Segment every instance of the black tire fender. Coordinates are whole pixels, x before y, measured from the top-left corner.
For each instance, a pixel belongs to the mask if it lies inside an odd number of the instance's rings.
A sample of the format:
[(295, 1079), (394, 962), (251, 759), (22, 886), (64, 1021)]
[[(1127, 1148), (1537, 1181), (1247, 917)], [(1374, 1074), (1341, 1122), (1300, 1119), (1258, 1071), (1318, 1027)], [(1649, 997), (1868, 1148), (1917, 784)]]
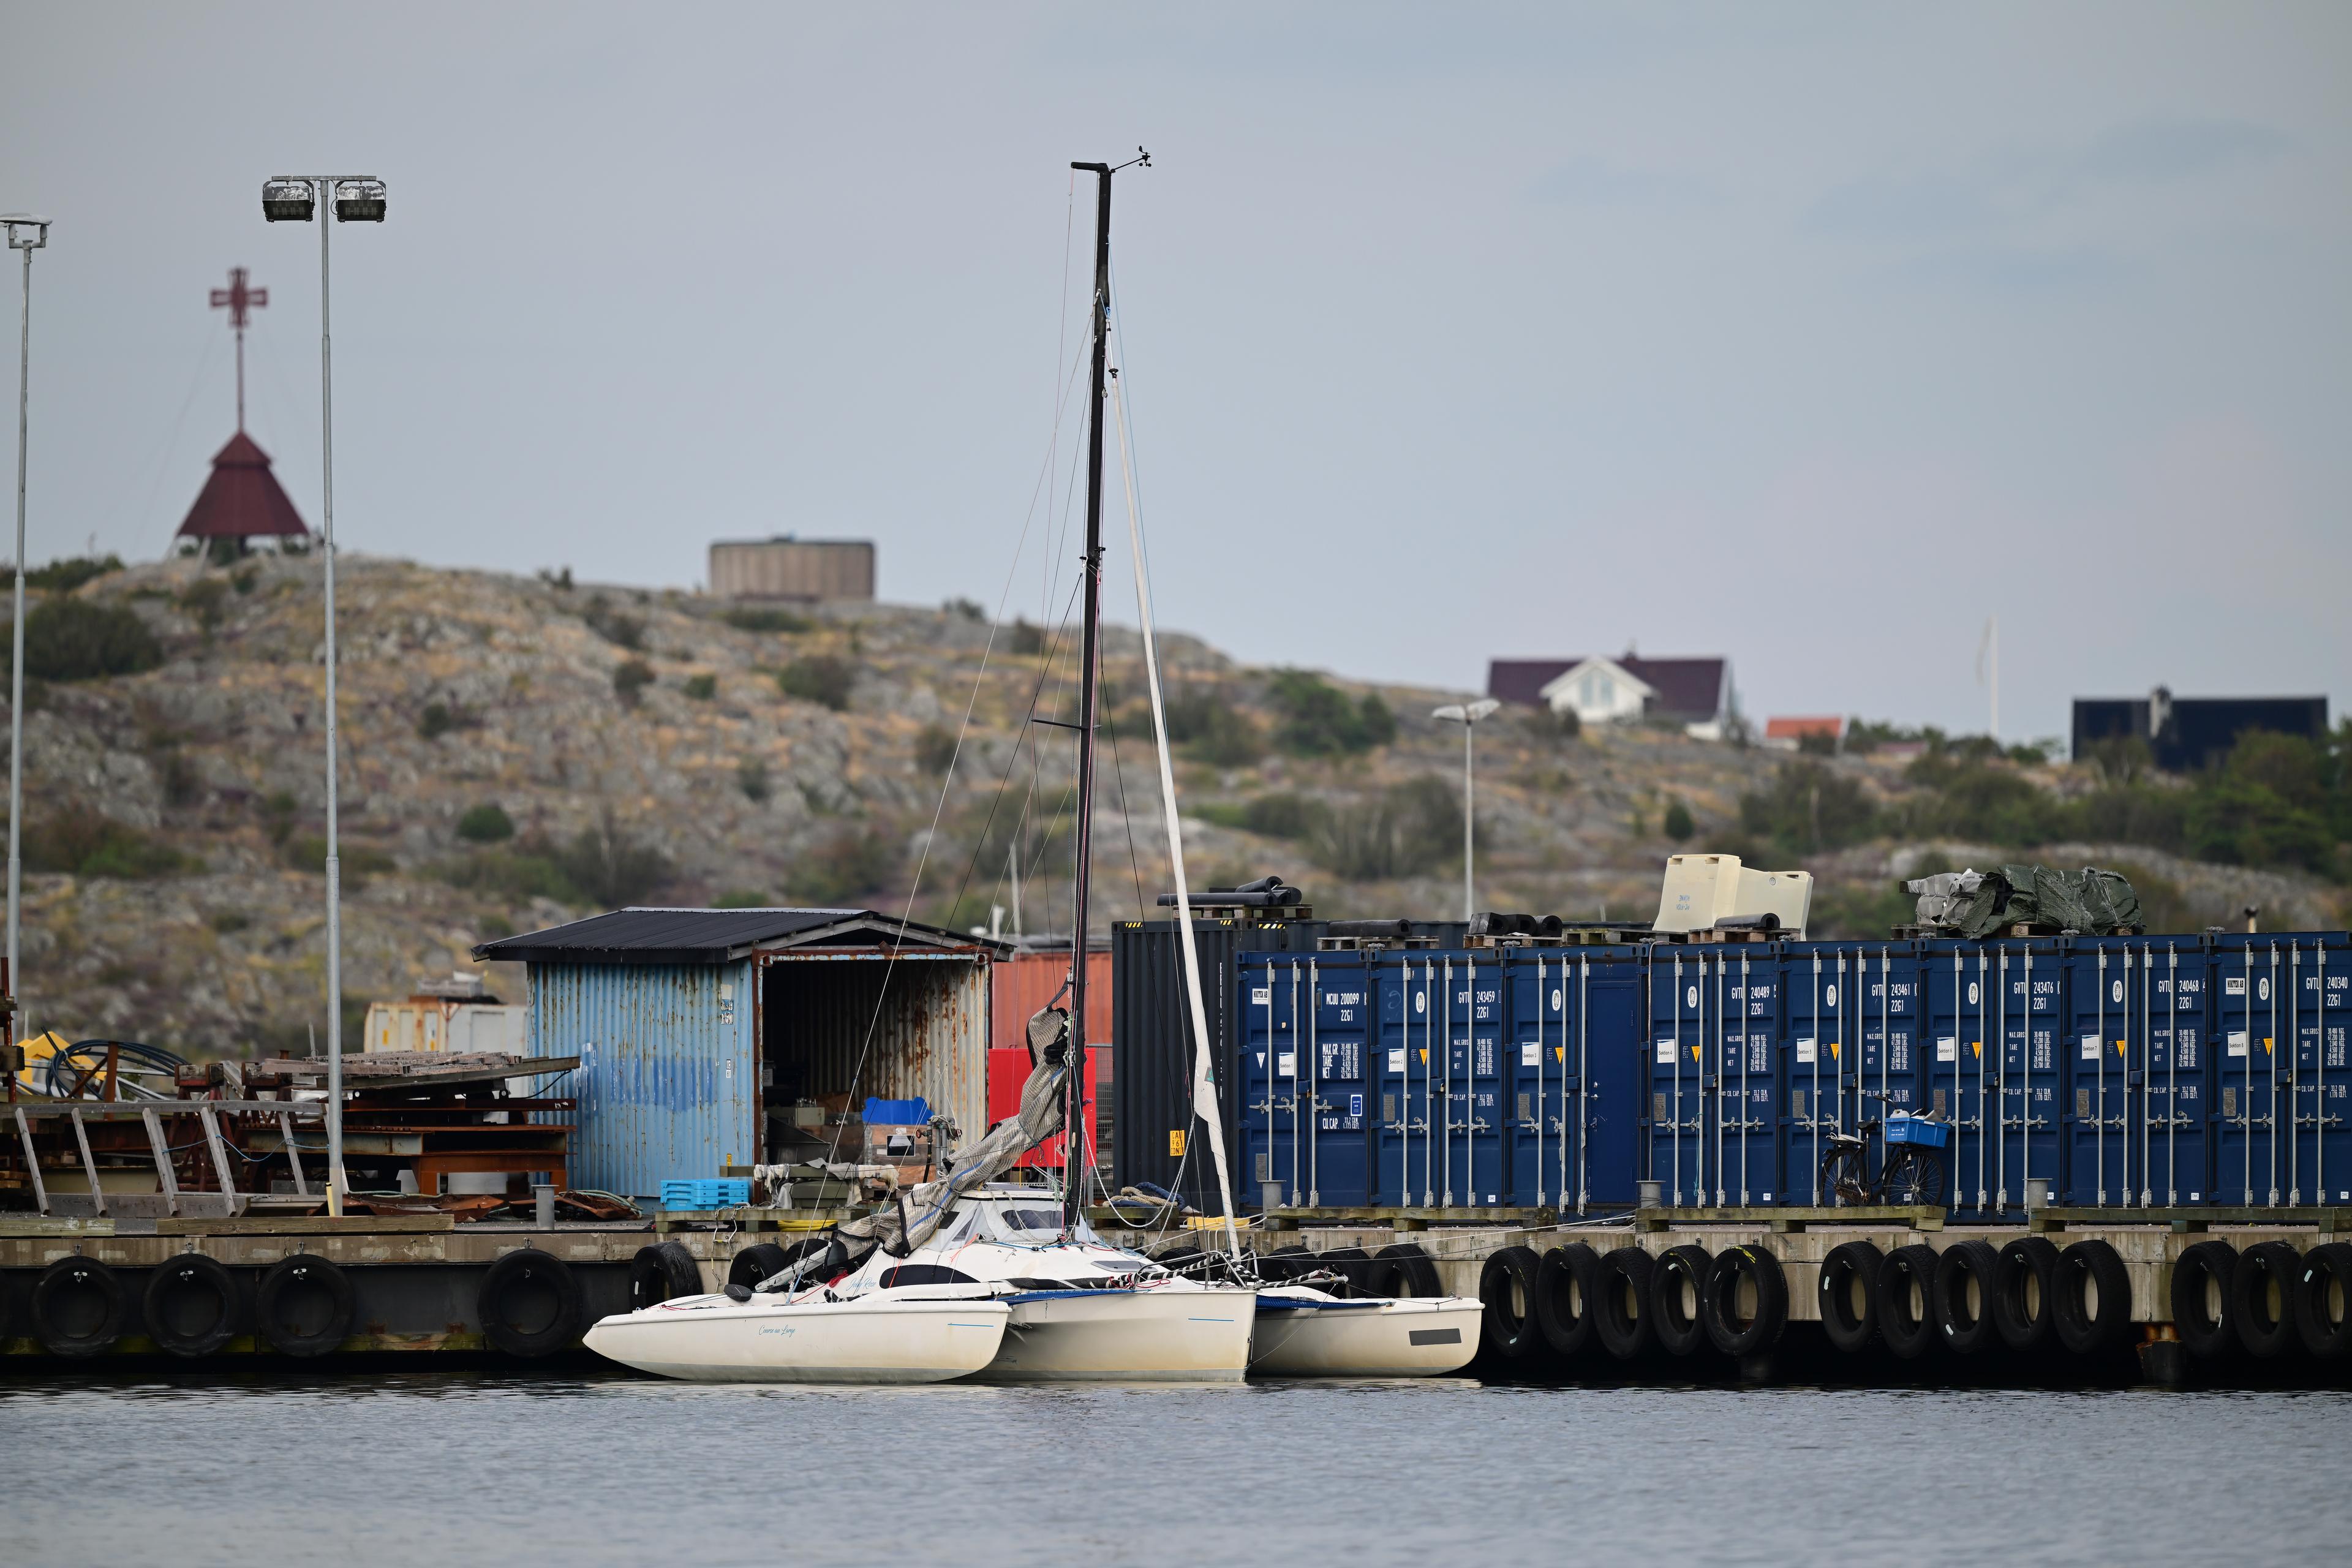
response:
[(350, 1335), (356, 1310), (356, 1291), (347, 1273), (334, 1263), (314, 1255), (297, 1253), (281, 1259), (264, 1272), (256, 1291), (256, 1327), (261, 1337), (280, 1353), (300, 1358), (317, 1357), (336, 1350)]
[(1444, 1293), (1431, 1256), (1416, 1243), (1394, 1243), (1379, 1250), (1374, 1256), (1369, 1279), (1370, 1295), (1381, 1297), (1433, 1298)]
[(1969, 1239), (1955, 1243), (1940, 1251), (1935, 1273), (1934, 1307), (1937, 1325), (1946, 1348), (1961, 1354), (1975, 1354), (2002, 1342), (1994, 1317), (1999, 1258), (1991, 1245), (1982, 1240)]
[(2315, 1247), (2305, 1255), (2294, 1294), (2295, 1321), (2304, 1347), (2315, 1357), (2334, 1362), (2352, 1353), (2352, 1244), (2331, 1242)]
[(142, 1296), (142, 1316), (149, 1335), (166, 1352), (184, 1358), (200, 1358), (218, 1352), (235, 1334), (239, 1316), (240, 1292), (236, 1279), (224, 1266), (201, 1253), (186, 1253), (172, 1257), (152, 1270)]
[(782, 1247), (772, 1243), (761, 1242), (747, 1247), (736, 1253), (730, 1264), (727, 1284), (745, 1286), (755, 1289), (764, 1280), (789, 1268), (792, 1260)]
[(1649, 1306), (1658, 1343), (1676, 1357), (1689, 1357), (1705, 1349), (1709, 1342), (1703, 1314), (1706, 1283), (1714, 1260), (1705, 1248), (1690, 1243), (1672, 1247), (1656, 1258), (1649, 1280)]
[(2058, 1247), (2042, 1236), (2028, 1236), (2012, 1238), (1997, 1253), (1991, 1304), (1993, 1322), (2004, 1343), (2018, 1352), (2035, 1352), (2050, 1342), (2054, 1330), (2053, 1300), (2059, 1256)]
[(2295, 1289), (2303, 1271), (2301, 1257), (2290, 1243), (2274, 1240), (2255, 1245), (2241, 1253), (2231, 1284), (2231, 1313), (2240, 1342), (2250, 1354), (2259, 1359), (2275, 1359), (2299, 1344), (2295, 1318)]
[(2231, 1289), (2238, 1261), (2238, 1251), (2225, 1240), (2208, 1240), (2189, 1246), (2173, 1263), (2168, 1297), (2176, 1335), (2192, 1354), (2204, 1359), (2222, 1358), (2239, 1348), (2231, 1309)]
[(1536, 1316), (1536, 1276), (1540, 1263), (1531, 1248), (1516, 1245), (1497, 1251), (1485, 1262), (1479, 1284), (1479, 1296), (1483, 1306), (1484, 1344), (1507, 1360), (1525, 1360), (1546, 1343)]
[(1819, 1268), (1818, 1298), (1820, 1315), (1826, 1335), (1834, 1348), (1849, 1355), (1865, 1351), (1879, 1331), (1878, 1277), (1885, 1255), (1869, 1241), (1856, 1240), (1841, 1244), (1827, 1254)]
[(95, 1259), (76, 1256), (58, 1259), (42, 1271), (32, 1287), (28, 1305), (33, 1337), (52, 1355), (78, 1359), (99, 1355), (112, 1348), (121, 1332), (125, 1295), (121, 1279), (111, 1268)]
[(1706, 1276), (1701, 1296), (1702, 1317), (1708, 1337), (1720, 1352), (1737, 1359), (1768, 1352), (1780, 1341), (1788, 1321), (1788, 1289), (1785, 1273), (1777, 1257), (1762, 1247), (1740, 1244), (1717, 1254)]
[(1535, 1282), (1534, 1307), (1538, 1327), (1554, 1352), (1564, 1359), (1580, 1356), (1591, 1347), (1594, 1337), (1593, 1305), (1598, 1289), (1599, 1255), (1588, 1245), (1579, 1242), (1548, 1250), (1539, 1260)]
[(677, 1240), (666, 1240), (637, 1249), (629, 1266), (632, 1310), (640, 1310), (668, 1300), (706, 1294), (698, 1265), (689, 1250)]
[(492, 1263), (478, 1293), (477, 1310), (485, 1335), (497, 1349), (509, 1355), (527, 1359), (541, 1357), (571, 1345), (579, 1338), (582, 1295), (577, 1280), (563, 1261), (543, 1252), (527, 1248), (508, 1253)]
[(2122, 1344), (2129, 1333), (2132, 1306), (2128, 1271), (2113, 1247), (2104, 1241), (2085, 1240), (2072, 1244), (2061, 1253), (2053, 1304), (2056, 1333), (2063, 1347), (2074, 1355), (2094, 1355)]
[(1895, 1355), (1910, 1361), (1927, 1354), (1939, 1341), (1935, 1314), (1935, 1275), (1938, 1258), (1933, 1247), (1913, 1243), (1886, 1253), (1876, 1279), (1877, 1326), (1880, 1337)]
[(1317, 1256), (1318, 1268), (1338, 1270), (1343, 1277), (1343, 1283), (1329, 1293), (1345, 1298), (1360, 1297), (1368, 1293), (1365, 1288), (1370, 1255), (1361, 1247), (1349, 1247), (1326, 1251)]
[(1648, 1253), (1636, 1247), (1619, 1247), (1601, 1256), (1597, 1271), (1598, 1286), (1591, 1305), (1595, 1331), (1606, 1350), (1619, 1361), (1633, 1361), (1655, 1343), (1654, 1324), (1648, 1300), (1654, 1261)]

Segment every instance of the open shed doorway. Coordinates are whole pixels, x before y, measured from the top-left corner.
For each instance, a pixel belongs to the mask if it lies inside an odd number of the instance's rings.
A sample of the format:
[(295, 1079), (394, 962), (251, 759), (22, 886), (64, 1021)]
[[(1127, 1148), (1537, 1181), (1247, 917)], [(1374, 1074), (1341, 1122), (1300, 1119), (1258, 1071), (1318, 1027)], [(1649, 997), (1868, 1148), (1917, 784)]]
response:
[(989, 1016), (990, 964), (985, 954), (900, 954), (896, 961), (870, 950), (854, 952), (794, 950), (764, 956), (760, 973), (760, 1058), (767, 1160), (778, 1163), (866, 1157), (865, 1106), (869, 1100), (923, 1100), (926, 1113), (948, 1118), (950, 1143), (969, 1142), (985, 1131), (985, 1058)]

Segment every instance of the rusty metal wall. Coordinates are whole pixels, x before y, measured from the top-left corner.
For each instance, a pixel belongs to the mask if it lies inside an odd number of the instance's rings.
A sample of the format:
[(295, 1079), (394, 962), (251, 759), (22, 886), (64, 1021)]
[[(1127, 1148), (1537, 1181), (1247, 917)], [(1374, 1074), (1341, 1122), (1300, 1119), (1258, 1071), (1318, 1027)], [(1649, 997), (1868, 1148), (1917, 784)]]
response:
[[(992, 1048), (1026, 1048), (1025, 1026), (1032, 1015), (1053, 1000), (1070, 975), (1069, 953), (1064, 952), (1020, 952), (996, 962), (992, 980)], [(1112, 954), (1107, 946), (1088, 953), (1088, 1014), (1086, 1044), (1108, 1046), (1113, 1037)]]
[(718, 1176), (723, 1165), (754, 1159), (759, 1106), (752, 964), (749, 961), (723, 965), (530, 965), (530, 1053), (540, 1057), (580, 1056), (581, 1067), (549, 1090), (577, 1099), (569, 1172), (572, 1184), (640, 1197), (657, 1195), (667, 1178)]
[(852, 1111), (867, 1097), (926, 1099), (934, 1111), (952, 1116), (967, 1142), (986, 1130), (986, 1071), (991, 965), (982, 953), (938, 956), (902, 955), (894, 965), (886, 955), (868, 950), (853, 952), (791, 952), (763, 956), (761, 1001), (769, 1057), (777, 1069), (775, 1096), (780, 1104), (787, 1099), (786, 1075), (797, 1069), (800, 1092), (812, 1099), (853, 1092)]

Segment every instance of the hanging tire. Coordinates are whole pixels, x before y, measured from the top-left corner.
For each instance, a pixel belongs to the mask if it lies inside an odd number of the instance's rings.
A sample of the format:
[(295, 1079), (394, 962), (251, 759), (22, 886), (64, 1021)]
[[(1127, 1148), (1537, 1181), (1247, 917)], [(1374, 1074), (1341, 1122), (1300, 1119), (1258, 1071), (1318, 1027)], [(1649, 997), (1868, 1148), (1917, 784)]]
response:
[(1649, 1289), (1654, 1263), (1647, 1252), (1629, 1245), (1601, 1254), (1596, 1272), (1598, 1287), (1590, 1302), (1595, 1331), (1604, 1349), (1618, 1361), (1633, 1361), (1655, 1343), (1654, 1324), (1649, 1307)]
[(1259, 1259), (1260, 1277), (1269, 1282), (1286, 1283), (1295, 1282), (1315, 1268), (1314, 1254), (1305, 1246), (1294, 1245), (1278, 1248)]
[(1780, 1340), (1788, 1321), (1788, 1292), (1785, 1274), (1777, 1258), (1761, 1247), (1741, 1244), (1716, 1255), (1701, 1294), (1702, 1318), (1710, 1342), (1725, 1355), (1741, 1359), (1769, 1352)]
[(2340, 1360), (2352, 1353), (2352, 1245), (2338, 1242), (2324, 1244), (2305, 1254), (2294, 1294), (2295, 1321), (2305, 1350), (2321, 1360)]
[(1704, 1248), (1691, 1243), (1672, 1247), (1656, 1258), (1650, 1276), (1649, 1307), (1658, 1343), (1672, 1354), (1681, 1358), (1696, 1354), (1709, 1343), (1703, 1314), (1705, 1285), (1714, 1260)]
[(1941, 1339), (1936, 1324), (1934, 1287), (1937, 1256), (1934, 1248), (1915, 1243), (1887, 1252), (1877, 1275), (1877, 1325), (1880, 1337), (1896, 1356), (1909, 1361), (1927, 1354)]
[(1587, 1244), (1574, 1243), (1548, 1250), (1539, 1261), (1535, 1284), (1535, 1312), (1538, 1328), (1554, 1353), (1565, 1360), (1580, 1356), (1591, 1345), (1594, 1336), (1593, 1305), (1599, 1288), (1599, 1255)]
[(327, 1259), (308, 1254), (293, 1254), (281, 1259), (263, 1273), (256, 1292), (256, 1327), (261, 1337), (280, 1353), (300, 1358), (317, 1357), (334, 1351), (349, 1337), (356, 1309), (355, 1290), (346, 1272)]
[(33, 1335), (51, 1355), (77, 1359), (99, 1355), (112, 1348), (121, 1332), (125, 1291), (115, 1270), (97, 1260), (77, 1256), (58, 1259), (43, 1270), (32, 1288), (28, 1307)]
[(562, 1261), (541, 1251), (526, 1249), (509, 1253), (491, 1265), (478, 1293), (477, 1310), (484, 1333), (497, 1349), (509, 1355), (527, 1359), (541, 1357), (569, 1346), (578, 1338), (582, 1294), (572, 1273)]
[(1546, 1344), (1533, 1307), (1538, 1259), (1530, 1247), (1516, 1246), (1501, 1249), (1487, 1259), (1481, 1272), (1478, 1293), (1483, 1306), (1484, 1346), (1508, 1361), (1525, 1361)]
[(1369, 1270), (1370, 1254), (1362, 1247), (1350, 1247), (1323, 1252), (1318, 1257), (1318, 1267), (1338, 1270), (1344, 1279), (1334, 1287), (1326, 1287), (1329, 1293), (1347, 1299), (1359, 1298), (1366, 1294), (1365, 1279)]
[(2237, 1250), (2227, 1242), (2210, 1239), (2187, 1247), (2173, 1265), (2169, 1290), (2169, 1305), (2177, 1336), (2193, 1355), (2205, 1359), (2221, 1358), (2235, 1352), (2239, 1346), (2231, 1311), (2231, 1288), (2238, 1262)]
[(2058, 1248), (2044, 1237), (2028, 1236), (2012, 1239), (1997, 1254), (1991, 1300), (1991, 1317), (2001, 1340), (2013, 1351), (2034, 1352), (2050, 1343), (2054, 1331), (2053, 1300), (2059, 1255)]
[(754, 1289), (766, 1279), (789, 1268), (792, 1259), (782, 1247), (772, 1243), (757, 1243), (739, 1250), (731, 1261), (727, 1283)]
[(1935, 1310), (1937, 1325), (1946, 1348), (1960, 1354), (1974, 1354), (2001, 1342), (1992, 1309), (1997, 1297), (1998, 1257), (1990, 1244), (1980, 1240), (1965, 1240), (1946, 1247), (1938, 1256), (1935, 1277)]
[(142, 1298), (142, 1316), (149, 1335), (166, 1352), (187, 1359), (214, 1354), (235, 1335), (240, 1290), (234, 1276), (219, 1263), (201, 1254), (190, 1253), (172, 1257), (151, 1272)]
[(676, 1240), (667, 1240), (639, 1248), (629, 1264), (630, 1300), (631, 1310), (641, 1310), (668, 1300), (706, 1294), (698, 1265), (689, 1250)]
[(1857, 1240), (1844, 1243), (1832, 1249), (1820, 1265), (1818, 1292), (1820, 1316), (1827, 1339), (1841, 1352), (1854, 1354), (1865, 1350), (1878, 1331), (1878, 1275), (1885, 1259), (1882, 1251), (1871, 1242)]
[(2301, 1257), (2291, 1244), (2273, 1240), (2249, 1247), (2241, 1253), (2231, 1284), (2231, 1313), (2240, 1342), (2248, 1352), (2258, 1359), (2273, 1359), (2294, 1348), (2299, 1342), (2295, 1320), (2295, 1289), (2303, 1271)]
[(1374, 1255), (1369, 1276), (1370, 1294), (1378, 1297), (1434, 1298), (1444, 1292), (1430, 1255), (1418, 1244), (1396, 1243), (1383, 1247)]
[(2080, 1356), (2097, 1354), (2123, 1344), (2132, 1323), (2129, 1273), (2113, 1247), (2104, 1241), (2087, 1240), (2072, 1244), (2061, 1253), (2053, 1299), (2054, 1327), (2059, 1342), (2070, 1353)]

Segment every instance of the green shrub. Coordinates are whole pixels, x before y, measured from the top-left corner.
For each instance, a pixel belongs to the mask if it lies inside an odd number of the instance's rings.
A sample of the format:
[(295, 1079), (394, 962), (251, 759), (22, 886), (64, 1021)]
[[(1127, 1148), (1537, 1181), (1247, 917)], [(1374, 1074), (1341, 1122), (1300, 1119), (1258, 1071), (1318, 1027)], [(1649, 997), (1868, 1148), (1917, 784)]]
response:
[(260, 808), (266, 832), (274, 845), (283, 845), (290, 834), (299, 808), (295, 797), (289, 792), (281, 790), (273, 793), (264, 799)]
[(722, 617), (727, 624), (738, 629), (754, 633), (795, 634), (812, 630), (814, 623), (805, 617), (784, 610), (773, 608), (738, 607), (728, 610)]
[[(76, 598), (53, 598), (30, 610), (25, 625), (26, 672), (30, 679), (58, 681), (84, 680), (139, 673), (160, 666), (164, 661), (162, 647), (137, 613), (122, 605), (100, 605)], [(13, 637), (0, 626), (0, 670), (13, 655)]]
[(234, 934), (250, 928), (251, 922), (248, 914), (238, 910), (219, 910), (208, 917), (208, 924), (215, 932), (224, 935)]
[(455, 720), (447, 704), (436, 701), (427, 704), (420, 715), (416, 726), (416, 731), (421, 738), (429, 741), (436, 739), (455, 727)]
[(846, 710), (856, 680), (856, 670), (846, 662), (832, 656), (820, 655), (796, 660), (778, 674), (777, 679), (781, 693), (786, 697), (813, 701), (837, 711)]
[(1685, 804), (1676, 798), (1669, 804), (1663, 820), (1663, 830), (1668, 838), (1677, 844), (1686, 843), (1696, 833), (1696, 824)]
[(108, 817), (89, 806), (75, 805), (45, 817), (28, 820), (21, 850), (26, 867), (36, 872), (68, 873), (84, 877), (143, 879), (202, 868), (202, 861), (155, 841), (140, 829)]
[[(1170, 746), (1181, 748), (1192, 760), (1220, 767), (1246, 766), (1263, 754), (1264, 743), (1255, 724), (1221, 693), (1209, 689), (1170, 693), (1162, 704)], [(1148, 725), (1138, 723), (1134, 728), (1148, 731)]]
[(1393, 716), (1376, 693), (1352, 703), (1346, 695), (1310, 671), (1287, 670), (1277, 673), (1269, 684), (1268, 698), (1284, 717), (1276, 738), (1286, 751), (1300, 756), (1329, 756), (1355, 754), (1389, 743), (1395, 734)]
[(669, 879), (673, 870), (667, 858), (657, 849), (623, 832), (608, 816), (600, 826), (583, 830), (554, 858), (564, 878), (592, 901), (615, 907), (638, 902)]
[(1787, 852), (1800, 854), (1843, 847), (1869, 839), (1878, 828), (1878, 813), (1858, 781), (1818, 761), (1784, 763), (1768, 789), (1742, 796), (1741, 825), (1753, 837), (1769, 838)]
[(772, 788), (766, 765), (762, 759), (747, 757), (740, 760), (737, 770), (737, 785), (746, 798), (755, 803), (763, 803), (771, 797)]
[(915, 742), (915, 755), (919, 765), (928, 773), (944, 776), (953, 764), (958, 752), (958, 737), (941, 725), (926, 724)]
[(642, 659), (629, 659), (615, 667), (612, 679), (616, 694), (625, 706), (635, 707), (639, 702), (643, 690), (653, 683), (656, 678), (653, 669)]
[(630, 616), (614, 610), (601, 593), (591, 596), (582, 613), (583, 618), (589, 627), (610, 643), (632, 651), (642, 651), (645, 623), (642, 617)]
[(754, 890), (737, 889), (722, 893), (713, 900), (711, 907), (717, 909), (749, 909), (768, 907), (771, 901), (767, 894)]
[(946, 614), (969, 622), (982, 623), (986, 621), (986, 612), (983, 606), (968, 597), (958, 596), (946, 601), (942, 606)]
[(1016, 656), (1030, 656), (1043, 653), (1046, 645), (1046, 637), (1042, 629), (1029, 623), (1024, 619), (1017, 619), (1009, 635), (1007, 646), (1010, 652)]
[(1245, 805), (1243, 825), (1247, 830), (1266, 837), (1284, 839), (1302, 839), (1312, 834), (1329, 814), (1323, 803), (1291, 792), (1276, 792), (1255, 796)]
[(52, 594), (68, 594), (96, 578), (123, 569), (123, 563), (118, 555), (110, 553), (102, 557), (85, 556), (62, 558), (26, 572), (26, 580), (28, 588)]
[[(395, 873), (399, 867), (390, 855), (380, 847), (342, 839), (338, 846), (339, 869), (343, 885), (356, 889), (372, 876)], [(323, 875), (327, 844), (323, 836), (304, 834), (291, 837), (281, 848), (281, 859), (290, 869)]]
[(204, 577), (191, 584), (179, 595), (179, 604), (208, 633), (216, 629), (224, 617), (229, 590), (226, 582), (216, 577)]
[(684, 682), (683, 690), (688, 698), (698, 700), (709, 700), (715, 697), (717, 687), (716, 674), (701, 673), (690, 677)]
[(903, 860), (903, 845), (892, 836), (872, 828), (845, 823), (797, 859), (787, 873), (787, 886), (795, 900), (819, 906), (851, 906), (887, 890)]
[(1318, 820), (1307, 843), (1310, 856), (1327, 869), (1349, 880), (1384, 880), (1423, 874), (1460, 853), (1463, 806), (1459, 796), (1442, 780), (1427, 775), (1394, 785), (1371, 801), (1330, 810)]
[(471, 807), (461, 816), (455, 828), (458, 837), (469, 842), (485, 844), (504, 841), (514, 837), (515, 827), (510, 816), (497, 803), (484, 803)]

